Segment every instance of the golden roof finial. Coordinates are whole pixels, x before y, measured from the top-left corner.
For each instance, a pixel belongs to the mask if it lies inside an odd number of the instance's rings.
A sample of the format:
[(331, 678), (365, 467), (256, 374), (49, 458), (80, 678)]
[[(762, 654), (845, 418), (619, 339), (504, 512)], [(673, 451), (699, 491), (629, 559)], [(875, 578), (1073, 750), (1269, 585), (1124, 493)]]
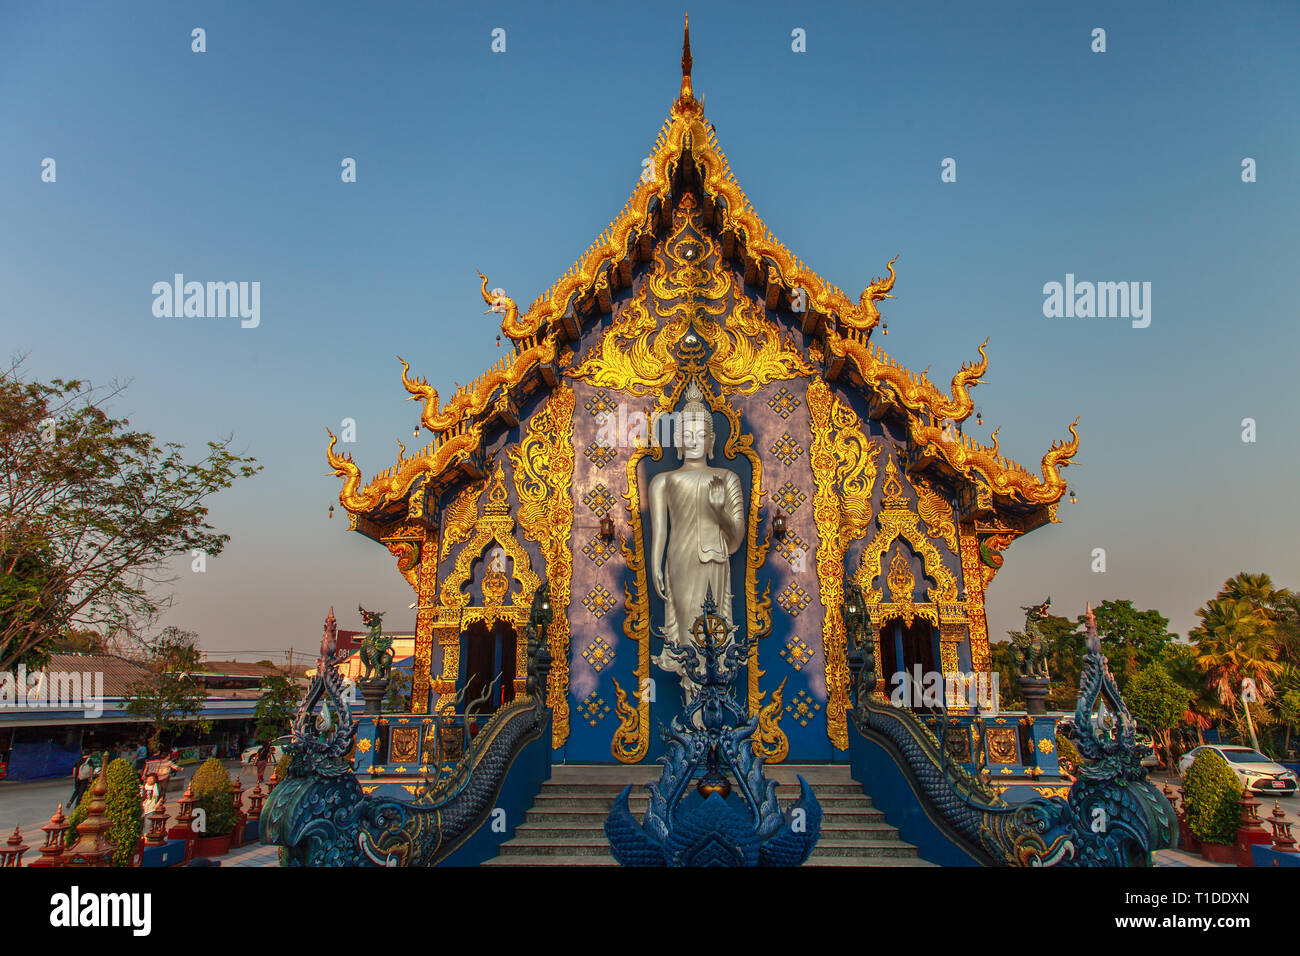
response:
[(682, 60), (682, 78), (680, 94), (674, 105), (673, 112), (686, 111), (699, 111), (700, 106), (694, 98), (691, 79), (692, 63), (689, 36), (689, 14), (686, 14)]
[(682, 62), (683, 82), (683, 86), (682, 91), (684, 95), (689, 95), (690, 91), (690, 78), (692, 67), (692, 59), (690, 51), (689, 30), (689, 12), (685, 17), (685, 23)]

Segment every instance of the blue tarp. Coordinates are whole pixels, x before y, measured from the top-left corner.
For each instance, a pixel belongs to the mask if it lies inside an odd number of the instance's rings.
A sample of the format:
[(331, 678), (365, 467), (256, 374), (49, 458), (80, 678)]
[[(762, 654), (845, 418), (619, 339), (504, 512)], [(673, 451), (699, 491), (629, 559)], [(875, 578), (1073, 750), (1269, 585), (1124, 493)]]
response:
[(15, 743), (10, 753), (7, 780), (22, 781), (71, 776), (72, 770), (81, 757), (80, 746), (66, 747), (47, 741)]

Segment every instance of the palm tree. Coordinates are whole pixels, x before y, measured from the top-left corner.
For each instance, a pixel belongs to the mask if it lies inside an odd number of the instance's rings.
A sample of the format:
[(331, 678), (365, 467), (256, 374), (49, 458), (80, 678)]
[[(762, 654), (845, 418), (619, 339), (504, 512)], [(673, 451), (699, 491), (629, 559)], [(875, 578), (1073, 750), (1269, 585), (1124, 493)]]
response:
[(1188, 636), (1197, 646), (1197, 665), (1205, 671), (1222, 704), (1230, 704), (1235, 715), (1237, 693), (1244, 678), (1249, 677), (1255, 680), (1261, 700), (1267, 700), (1273, 696), (1272, 678), (1282, 670), (1276, 660), (1270, 621), (1264, 614), (1252, 608), (1246, 600), (1217, 598), (1196, 612), (1202, 623), (1190, 631)]
[(1247, 572), (1241, 572), (1227, 581), (1218, 595), (1218, 599), (1244, 602), (1253, 610), (1272, 616), (1279, 602), (1288, 591), (1275, 589), (1269, 575), (1265, 573), (1254, 574)]
[(1300, 593), (1285, 590), (1277, 603), (1276, 612), (1277, 618), (1275, 635), (1279, 659), (1284, 660), (1294, 665), (1300, 663)]

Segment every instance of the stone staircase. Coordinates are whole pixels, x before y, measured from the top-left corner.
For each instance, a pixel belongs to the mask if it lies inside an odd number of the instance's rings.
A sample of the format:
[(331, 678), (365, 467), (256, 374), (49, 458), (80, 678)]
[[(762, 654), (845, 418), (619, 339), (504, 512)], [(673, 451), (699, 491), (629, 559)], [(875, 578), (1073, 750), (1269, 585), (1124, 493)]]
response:
[[(630, 812), (640, 822), (649, 801), (643, 785), (658, 777), (658, 766), (556, 765), (512, 839), (500, 845), (500, 855), (483, 863), (490, 866), (615, 866), (602, 825), (618, 793), (630, 782), (633, 786), (629, 799)], [(902, 842), (896, 828), (889, 825), (851, 776), (847, 764), (779, 765), (766, 767), (768, 776), (779, 784), (777, 791), (783, 810), (799, 795), (796, 774), (802, 774), (814, 791), (824, 811), (820, 840), (806, 866), (928, 866), (915, 847)]]

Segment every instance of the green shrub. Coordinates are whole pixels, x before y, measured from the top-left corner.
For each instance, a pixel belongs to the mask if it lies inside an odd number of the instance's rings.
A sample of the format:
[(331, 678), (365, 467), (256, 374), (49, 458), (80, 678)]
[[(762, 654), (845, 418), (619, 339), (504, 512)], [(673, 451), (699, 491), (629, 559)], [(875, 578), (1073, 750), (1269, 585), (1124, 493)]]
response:
[(109, 825), (106, 836), (114, 845), (113, 866), (128, 866), (143, 832), (143, 813), (139, 778), (128, 761), (118, 758), (110, 763), (107, 773), (106, 814)]
[(1205, 843), (1235, 845), (1241, 813), (1239, 803), (1241, 787), (1236, 776), (1223, 757), (1208, 749), (1197, 755), (1184, 778), (1184, 802), (1188, 827), (1193, 836)]
[(233, 802), (233, 784), (229, 774), (218, 758), (212, 757), (206, 760), (195, 773), (190, 782), (191, 793), (195, 801), (194, 808), (204, 810), (206, 826), (200, 836), (222, 836), (232, 832), (236, 821), (236, 814)]

